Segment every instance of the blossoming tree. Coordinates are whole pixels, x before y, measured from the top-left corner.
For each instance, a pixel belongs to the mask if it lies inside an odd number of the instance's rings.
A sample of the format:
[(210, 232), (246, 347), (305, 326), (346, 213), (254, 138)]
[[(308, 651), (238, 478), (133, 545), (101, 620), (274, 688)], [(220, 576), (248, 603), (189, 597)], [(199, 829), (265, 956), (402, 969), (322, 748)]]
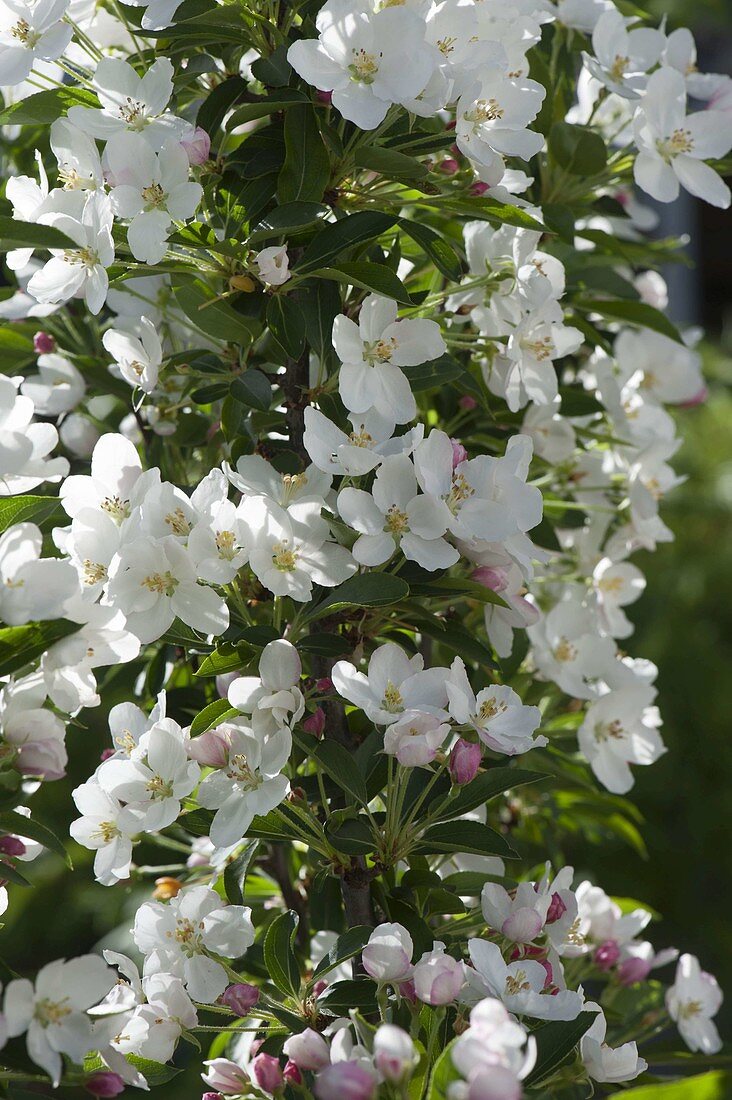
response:
[[(669, 1079), (696, 1074), (688, 1089), (725, 1084), (706, 1061), (721, 1045), (713, 1020), (722, 994), (696, 958), (646, 941), (651, 911), (603, 892), (601, 848), (591, 878), (580, 881), (562, 853), (576, 832), (599, 844), (613, 832), (638, 844), (633, 776), (664, 753), (652, 664), (625, 652), (645, 578), (630, 557), (672, 537), (658, 509), (675, 483), (676, 423), (665, 406), (691, 406), (705, 395), (698, 354), (664, 314), (665, 287), (655, 267), (674, 258), (679, 242), (651, 238), (656, 216), (643, 197), (669, 202), (683, 189), (722, 208), (731, 201), (721, 177), (732, 142), (732, 81), (697, 71), (691, 35), (648, 26), (632, 4), (600, 0), (230, 0), (132, 0), (132, 7), (60, 0), (3, 0), (0, 23), (2, 157), (7, 176), (0, 231), (10, 284), (0, 299), (0, 848), (3, 909), (27, 886), (27, 861), (65, 856), (67, 847), (34, 810), (34, 791), (65, 776), (67, 735), (81, 744), (88, 708), (102, 707), (111, 742), (74, 792), (73, 846), (91, 850), (98, 890), (126, 891), (138, 904), (132, 927), (109, 932), (116, 949), (52, 962), (30, 978), (3, 961), (0, 1080), (6, 1096), (36, 1080), (105, 1097), (161, 1084), (198, 1059), (209, 1100), (224, 1096), (502, 1100), (610, 1095), (644, 1074), (641, 1097), (664, 1095)], [(695, 1056), (676, 1055), (674, 1025)]]

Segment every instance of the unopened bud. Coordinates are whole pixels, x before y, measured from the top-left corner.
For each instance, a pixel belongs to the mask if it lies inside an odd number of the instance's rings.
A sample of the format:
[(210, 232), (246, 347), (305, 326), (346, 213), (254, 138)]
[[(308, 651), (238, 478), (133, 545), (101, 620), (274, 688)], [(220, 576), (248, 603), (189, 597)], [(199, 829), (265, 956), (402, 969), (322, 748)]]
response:
[(100, 762), (103, 763), (115, 755), (115, 750), (112, 748), (105, 748), (100, 755)]
[(317, 679), (315, 685), (318, 691), (325, 694), (333, 692), (334, 688), (332, 679), (328, 677), (322, 677), (324, 678)]
[(26, 846), (20, 838), (12, 835), (8, 835), (0, 838), (0, 854), (16, 858), (23, 856), (26, 852)]
[(189, 165), (196, 166), (203, 164), (209, 158), (211, 145), (211, 139), (208, 133), (200, 127), (196, 127), (193, 133), (190, 137), (184, 138), (181, 143), (188, 157)]
[(183, 888), (183, 883), (179, 880), (173, 877), (164, 876), (155, 880), (155, 887), (153, 891), (153, 897), (157, 900), (162, 901), (169, 900), (177, 896)]
[(284, 1086), (284, 1077), (278, 1058), (266, 1053), (259, 1053), (253, 1059), (250, 1064), (251, 1073), (254, 1079), (261, 1089), (268, 1093), (273, 1094)]
[(477, 408), (478, 404), (476, 399), (469, 395), (464, 395), (457, 401), (460, 408), (466, 411), (471, 411)]
[(55, 351), (56, 347), (56, 341), (51, 335), (43, 331), (39, 331), (34, 334), (33, 341), (33, 346), (35, 354), (49, 354)]
[(453, 158), (444, 158), (439, 164), (439, 170), (444, 174), (450, 176), (456, 174), (459, 170), (459, 163)]
[(324, 91), (320, 90), (316, 92), (316, 99), (320, 102), (326, 105), (332, 105), (332, 91)]
[(505, 590), (508, 584), (508, 571), (502, 567), (496, 566), (480, 566), (471, 573), (470, 579), (475, 582), (495, 592), (500, 592)]
[(258, 1002), (260, 994), (257, 987), (248, 983), (231, 984), (220, 997), (219, 1001), (231, 1009), (237, 1015), (243, 1017), (247, 1016)]
[(457, 741), (450, 754), (449, 763), (449, 770), (454, 784), (463, 785), (472, 781), (478, 772), (482, 759), (482, 751), (479, 744), (469, 742), (461, 738)]
[(296, 1064), (289, 1059), (284, 1068), (283, 1073), (284, 1080), (288, 1083), (295, 1085), (302, 1085), (302, 1075)]
[(235, 275), (230, 277), (229, 282), (229, 288), (233, 291), (240, 291), (246, 293), (251, 293), (256, 289), (257, 285), (256, 281), (249, 275)]
[(637, 957), (631, 957), (624, 960), (618, 968), (618, 979), (622, 985), (628, 986), (645, 980), (651, 969), (651, 964), (649, 960), (644, 959)]
[(453, 456), (453, 470), (462, 462), (468, 458), (468, 453), (466, 449), (459, 440), (452, 438), (451, 441)]
[(559, 894), (555, 892), (552, 895), (546, 918), (546, 924), (550, 924), (555, 922), (563, 916), (567, 909), (566, 905)]
[(319, 738), (325, 729), (326, 717), (325, 713), (321, 707), (317, 707), (313, 714), (303, 721), (303, 730), (314, 735)]
[(93, 1096), (100, 1098), (107, 1098), (116, 1097), (123, 1093), (126, 1087), (123, 1078), (119, 1075), (113, 1072), (99, 1071), (88, 1078), (84, 1085), (85, 1090)]
[(489, 185), (482, 181), (476, 181), (469, 187), (469, 193), (473, 196), (479, 197), (485, 194), (489, 189)]
[(607, 940), (596, 949), (593, 958), (595, 964), (600, 970), (605, 971), (610, 970), (617, 962), (620, 956), (620, 949), (617, 943), (613, 940)]
[(230, 743), (224, 726), (207, 731), (195, 738), (188, 740), (186, 744), (186, 750), (189, 757), (205, 767), (221, 768), (225, 767), (228, 761)]

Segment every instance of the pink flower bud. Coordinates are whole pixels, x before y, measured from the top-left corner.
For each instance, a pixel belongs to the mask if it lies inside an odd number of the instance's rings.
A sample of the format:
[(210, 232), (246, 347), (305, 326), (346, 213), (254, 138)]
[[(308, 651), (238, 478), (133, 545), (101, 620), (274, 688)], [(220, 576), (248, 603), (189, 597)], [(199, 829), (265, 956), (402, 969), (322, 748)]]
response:
[(331, 105), (332, 101), (332, 91), (326, 91), (318, 90), (316, 93), (316, 99), (320, 102), (326, 105)]
[(100, 762), (102, 763), (109, 759), (115, 755), (115, 750), (111, 747), (103, 750), (100, 756)]
[(16, 836), (8, 835), (0, 838), (0, 854), (6, 855), (12, 857), (20, 857), (26, 853), (26, 845)]
[(203, 1062), (208, 1071), (202, 1076), (204, 1083), (226, 1095), (237, 1095), (249, 1090), (250, 1080), (246, 1072), (241, 1066), (229, 1059), (223, 1058), (216, 1058)]
[(616, 964), (620, 956), (620, 949), (617, 943), (613, 940), (607, 940), (596, 949), (593, 958), (596, 966), (603, 971), (608, 971)]
[(326, 1067), (317, 1077), (314, 1087), (315, 1096), (320, 1100), (372, 1100), (376, 1091), (376, 1078), (371, 1072), (355, 1062), (343, 1061)]
[(475, 778), (482, 760), (482, 751), (480, 745), (469, 742), (461, 738), (456, 743), (451, 752), (449, 760), (449, 769), (453, 783), (457, 785), (463, 785), (469, 783)]
[(467, 1097), (470, 1100), (520, 1100), (523, 1094), (522, 1087), (513, 1070), (497, 1063), (489, 1067), (482, 1067), (470, 1075)]
[(117, 1096), (124, 1092), (126, 1086), (122, 1077), (113, 1072), (100, 1071), (95, 1073), (87, 1079), (84, 1085), (85, 1090), (95, 1097), (102, 1098), (108, 1098)]
[(629, 986), (637, 982), (644, 981), (648, 975), (651, 969), (651, 961), (637, 957), (631, 957), (624, 960), (620, 965), (618, 969), (618, 977), (621, 984), (625, 986)]
[(224, 1100), (222, 1094), (215, 1092), (207, 1092), (202, 1095), (201, 1100)]
[(466, 411), (472, 411), (478, 407), (478, 403), (477, 400), (469, 395), (464, 395), (457, 401), (460, 408)]
[(332, 679), (328, 677), (317, 679), (315, 685), (318, 692), (325, 694), (329, 694), (334, 691), (334, 687)]
[(224, 768), (228, 762), (229, 740), (223, 726), (205, 732), (199, 736), (188, 741), (186, 745), (186, 750), (190, 758), (196, 761), (203, 766), (218, 768)]
[(485, 194), (489, 189), (489, 185), (482, 181), (476, 181), (469, 187), (469, 194), (473, 196), (479, 197)]
[(328, 1065), (330, 1061), (330, 1053), (328, 1045), (321, 1035), (310, 1027), (303, 1031), (288, 1038), (283, 1045), (283, 1051), (291, 1061), (295, 1063), (300, 1070), (308, 1070), (317, 1071)]
[(440, 162), (438, 166), (440, 171), (449, 176), (456, 174), (459, 170), (459, 163), (453, 158), (446, 158)]
[(315, 983), (312, 989), (312, 995), (316, 1000), (328, 987), (328, 982), (322, 979)]
[(302, 1075), (296, 1064), (288, 1059), (283, 1071), (283, 1077), (286, 1082), (295, 1085), (301, 1085), (303, 1080)]
[(260, 994), (258, 988), (248, 983), (231, 984), (219, 998), (220, 1003), (224, 1004), (237, 1015), (243, 1017), (247, 1016), (258, 1002)]
[(319, 737), (321, 736), (325, 728), (326, 716), (321, 707), (317, 707), (313, 714), (303, 721), (303, 729), (307, 732)]
[(259, 1053), (250, 1064), (251, 1073), (258, 1086), (271, 1095), (284, 1086), (284, 1076), (278, 1058), (265, 1053)]
[(182, 140), (181, 144), (185, 151), (188, 157), (189, 164), (195, 166), (203, 164), (209, 159), (211, 144), (211, 139), (208, 133), (200, 127), (196, 127), (192, 135)]
[(563, 916), (567, 909), (566, 905), (558, 893), (554, 892), (552, 895), (545, 923), (550, 924), (555, 922)]
[(39, 331), (34, 334), (33, 341), (34, 352), (39, 355), (44, 354), (49, 354), (55, 351), (56, 345), (55, 339), (49, 334), (43, 331)]
[(500, 592), (505, 590), (508, 584), (508, 573), (506, 569), (498, 566), (480, 566), (471, 573), (470, 579), (479, 584), (495, 592)]
[(453, 456), (452, 460), (453, 468), (454, 469), (462, 462), (468, 458), (468, 453), (466, 449), (459, 440), (452, 438), (451, 441)]
[(698, 406), (706, 402), (708, 398), (709, 390), (704, 384), (699, 391), (691, 398), (687, 401), (680, 404), (680, 407), (685, 408), (690, 408)]
[(413, 1004), (416, 1003), (417, 997), (414, 981), (411, 978), (398, 984), (396, 988), (399, 996)]
[(445, 1005), (454, 1001), (465, 983), (463, 963), (445, 953), (444, 944), (437, 942), (432, 951), (424, 953), (414, 968), (414, 979), (416, 994), (420, 1001), (433, 1006)]

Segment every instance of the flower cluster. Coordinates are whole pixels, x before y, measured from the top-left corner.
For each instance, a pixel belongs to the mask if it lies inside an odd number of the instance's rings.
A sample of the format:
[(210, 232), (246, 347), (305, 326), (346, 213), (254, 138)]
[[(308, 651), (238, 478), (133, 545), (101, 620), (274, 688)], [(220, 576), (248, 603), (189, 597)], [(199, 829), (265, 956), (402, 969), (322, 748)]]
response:
[[(129, 898), (123, 925), (92, 954), (44, 964), (34, 982), (3, 965), (0, 1083), (48, 1080), (106, 1098), (168, 1080), (199, 1052), (206, 1099), (303, 1095), (317, 1100), (574, 1098), (583, 1087), (614, 1093), (649, 1069), (645, 1056), (672, 1026), (701, 1058), (717, 1053), (720, 989), (696, 958), (642, 938), (654, 915), (639, 902), (614, 898), (567, 863), (567, 838), (595, 841), (638, 840), (633, 771), (665, 753), (653, 664), (626, 651), (645, 577), (630, 557), (673, 538), (660, 508), (680, 479), (670, 464), (680, 445), (674, 414), (705, 400), (697, 333), (680, 333), (665, 315), (666, 285), (653, 268), (681, 244), (646, 240), (655, 218), (635, 189), (668, 203), (682, 188), (722, 208), (731, 202), (722, 176), (732, 141), (731, 78), (698, 72), (690, 33), (652, 27), (606, 0), (452, 0), (203, 3), (157, 0), (107, 8), (50, 0), (4, 0), (0, 30), (1, 127), (9, 217), (0, 219), (11, 290), (0, 307), (0, 849), (0, 912), (10, 911), (30, 861), (66, 856), (65, 845), (33, 809), (35, 790), (67, 775), (67, 737), (89, 757), (69, 834), (102, 888)], [(669, 1075), (692, 1067), (669, 1054)], [(103, 723), (106, 748), (89, 748)]]

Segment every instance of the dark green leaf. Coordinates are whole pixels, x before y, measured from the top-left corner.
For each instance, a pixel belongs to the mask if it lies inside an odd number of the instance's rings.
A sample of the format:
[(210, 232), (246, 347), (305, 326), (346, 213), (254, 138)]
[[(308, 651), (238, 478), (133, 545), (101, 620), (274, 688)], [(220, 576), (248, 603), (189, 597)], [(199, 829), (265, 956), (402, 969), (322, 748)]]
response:
[(360, 952), (366, 944), (373, 929), (366, 926), (354, 926), (338, 937), (328, 952), (320, 961), (313, 973), (311, 981), (317, 980), (344, 962), (352, 958)]
[(242, 105), (235, 110), (227, 121), (227, 130), (231, 131), (243, 124), (266, 116), (291, 106), (310, 103), (309, 98), (305, 93), (297, 89), (285, 87), (271, 92), (267, 97)]
[(493, 767), (481, 773), (471, 782), (462, 788), (457, 796), (436, 816), (437, 820), (448, 820), (460, 817), (474, 809), (484, 805), (492, 799), (516, 787), (540, 781), (547, 778), (545, 774), (516, 768), (502, 767)]
[(377, 1009), (376, 994), (377, 988), (375, 983), (369, 979), (361, 978), (338, 981), (329, 986), (325, 993), (318, 998), (318, 1008), (334, 1016), (347, 1016), (352, 1009), (356, 1009), (365, 1015), (372, 1015)]
[(207, 132), (211, 136), (215, 135), (227, 113), (248, 88), (246, 82), (240, 75), (232, 75), (213, 88), (200, 107), (196, 119), (196, 124)]
[(239, 713), (233, 708), (227, 699), (223, 698), (211, 702), (196, 715), (191, 724), (190, 731), (192, 738), (198, 736), (216, 725), (226, 717), (233, 717)]
[(286, 355), (293, 359), (298, 359), (305, 347), (306, 332), (305, 321), (302, 311), (297, 303), (292, 297), (282, 294), (272, 295), (266, 310), (266, 323), (271, 334)]
[(20, 669), (42, 655), (51, 645), (76, 632), (79, 628), (79, 624), (63, 620), (56, 620), (48, 622), (27, 624), (23, 626), (0, 628), (0, 676), (4, 677)]
[(204, 658), (194, 675), (201, 677), (217, 676), (233, 671), (239, 671), (247, 665), (249, 660), (246, 650), (237, 644), (231, 643), (223, 643)]
[(405, 305), (414, 305), (402, 282), (390, 269), (383, 265), (365, 261), (340, 263), (338, 267), (328, 267), (310, 272), (314, 277), (329, 279), (356, 287), (394, 300)]
[(457, 1040), (453, 1039), (437, 1058), (432, 1073), (427, 1094), (427, 1100), (448, 1100), (448, 1091), (451, 1084), (461, 1078), (452, 1061), (452, 1051)]
[(60, 502), (56, 497), (33, 496), (18, 496), (0, 499), (0, 532), (4, 531), (13, 524), (28, 522), (39, 524), (45, 520), (60, 508)]
[(325, 267), (355, 246), (366, 242), (375, 240), (393, 226), (395, 220), (393, 216), (377, 211), (361, 211), (332, 223), (328, 223), (307, 248), (296, 268), (298, 274)]
[(617, 319), (655, 331), (683, 345), (684, 342), (677, 328), (663, 313), (651, 306), (641, 301), (615, 300), (603, 300), (597, 299), (589, 301), (585, 300), (576, 303), (576, 308), (589, 312), (595, 312), (612, 319)]
[(294, 953), (293, 944), (299, 921), (298, 916), (292, 909), (277, 917), (269, 927), (264, 940), (264, 961), (271, 980), (284, 994), (298, 997), (301, 981), (299, 967)]
[(54, 227), (37, 223), (20, 221), (9, 217), (0, 217), (0, 252), (6, 252), (19, 248), (30, 248), (63, 249), (68, 248), (77, 249), (78, 245), (63, 233)]
[(265, 412), (269, 410), (272, 400), (272, 385), (268, 377), (256, 369), (249, 369), (233, 380), (231, 387), (231, 396), (238, 402), (246, 407)]
[(256, 840), (247, 844), (237, 857), (226, 866), (224, 873), (224, 888), (227, 898), (233, 904), (244, 905), (244, 892), (247, 873), (259, 846), (260, 841)]
[(9, 810), (0, 812), (0, 831), (28, 838), (33, 840), (61, 856), (70, 868), (72, 865), (70, 858), (62, 842), (51, 829), (34, 819), (28, 818), (16, 811)]
[(11, 125), (42, 125), (47, 126), (60, 116), (65, 115), (69, 107), (78, 105), (99, 108), (99, 101), (94, 94), (82, 88), (64, 87), (40, 92), (10, 104), (0, 112), (0, 126)]
[(287, 60), (287, 44), (279, 47), (269, 56), (260, 58), (252, 64), (251, 70), (256, 79), (269, 87), (278, 88), (287, 85), (292, 74), (292, 69)]
[(516, 858), (517, 854), (502, 836), (486, 825), (476, 821), (447, 821), (431, 827), (423, 834), (414, 850), (417, 854), (428, 854), (461, 852), (465, 854), (494, 855), (506, 858)]
[(278, 195), (280, 202), (307, 201), (320, 202), (330, 180), (330, 158), (321, 137), (313, 107), (308, 104), (289, 108), (285, 115), (284, 130), (286, 155), (278, 180)]
[(345, 607), (375, 607), (388, 606), (404, 599), (409, 595), (409, 587), (402, 579), (391, 574), (370, 572), (354, 576), (332, 590), (326, 599), (305, 617), (305, 621), (311, 621)]
[(582, 1012), (574, 1021), (551, 1021), (539, 1028), (533, 1033), (537, 1043), (537, 1058), (535, 1066), (525, 1082), (528, 1087), (536, 1085), (546, 1078), (567, 1059), (597, 1017), (595, 1012)]
[(248, 235), (248, 243), (253, 244), (272, 237), (287, 236), (324, 220), (330, 213), (330, 208), (325, 204), (314, 202), (294, 201), (276, 207), (262, 218)]
[(409, 381), (411, 389), (415, 393), (441, 387), (458, 378), (464, 373), (464, 367), (447, 353), (436, 359), (418, 365), (402, 368)]
[(354, 156), (355, 166), (376, 172), (388, 178), (405, 179), (422, 179), (428, 175), (427, 167), (413, 157), (394, 150), (376, 146), (359, 146)]
[(179, 307), (194, 325), (203, 332), (217, 339), (248, 347), (257, 331), (256, 323), (239, 313), (225, 300), (217, 299), (213, 291), (201, 281), (194, 279), (189, 279), (174, 286), (174, 294)]
[(557, 122), (551, 128), (548, 139), (549, 154), (564, 170), (574, 175), (589, 177), (603, 172), (607, 163), (607, 148), (603, 139), (598, 133), (588, 128), (563, 122)]
[(343, 746), (333, 740), (325, 740), (319, 743), (313, 755), (323, 769), (339, 786), (353, 797), (357, 803), (363, 805), (368, 801), (367, 791), (364, 778), (359, 771), (352, 754)]
[(716, 1070), (673, 1082), (647, 1085), (623, 1091), (622, 1096), (628, 1100), (728, 1100), (732, 1093), (732, 1073)]
[(452, 245), (429, 227), (412, 219), (399, 218), (398, 223), (405, 233), (412, 238), (446, 278), (454, 282), (459, 281), (462, 273), (462, 264)]
[(340, 852), (350, 855), (363, 855), (373, 853), (375, 846), (375, 840), (372, 828), (365, 816), (347, 819), (339, 825), (331, 824), (326, 826), (326, 835), (331, 844)]

